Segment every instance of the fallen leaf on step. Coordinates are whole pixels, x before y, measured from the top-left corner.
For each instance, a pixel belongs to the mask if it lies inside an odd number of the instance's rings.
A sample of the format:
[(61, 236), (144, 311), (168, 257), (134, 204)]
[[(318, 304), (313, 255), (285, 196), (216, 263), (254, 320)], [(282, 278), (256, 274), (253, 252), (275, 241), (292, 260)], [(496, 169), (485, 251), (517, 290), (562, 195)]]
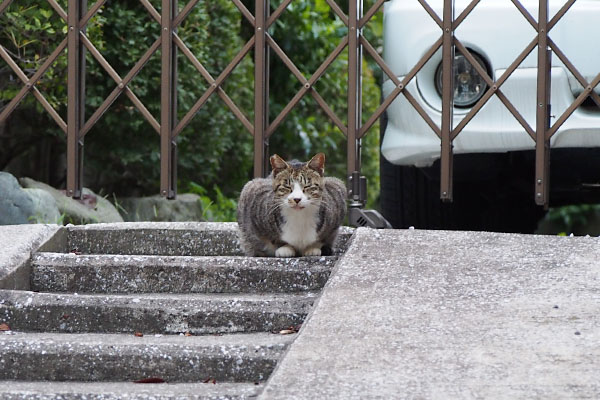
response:
[(184, 336), (188, 336), (186, 337), (192, 336), (192, 333), (188, 331), (184, 333)]
[(207, 379), (202, 382), (205, 383), (209, 383), (216, 384), (216, 379), (212, 378), (207, 378)]
[(139, 332), (136, 332), (135, 331), (134, 336), (139, 337), (143, 337), (143, 333)]
[(1, 324), (0, 325), (0, 331), (9, 331), (11, 330), (8, 324), (4, 323), (3, 323)]
[(152, 378), (147, 378), (135, 381), (133, 382), (136, 383), (165, 383), (167, 382), (163, 379), (158, 377), (150, 377)]
[(291, 326), (286, 329), (281, 330), (280, 329), (279, 334), (284, 335), (297, 333), (300, 329), (301, 328), (301, 324), (298, 325), (292, 326)]

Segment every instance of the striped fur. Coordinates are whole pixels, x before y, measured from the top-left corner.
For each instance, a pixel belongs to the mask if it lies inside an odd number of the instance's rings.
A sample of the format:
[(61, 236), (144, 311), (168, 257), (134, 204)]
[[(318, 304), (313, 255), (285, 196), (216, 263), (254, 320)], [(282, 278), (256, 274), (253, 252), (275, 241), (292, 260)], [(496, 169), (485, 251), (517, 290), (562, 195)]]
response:
[(272, 174), (267, 178), (257, 178), (247, 183), (242, 190), (238, 204), (238, 222), (241, 246), (247, 256), (275, 256), (282, 257), (320, 255), (330, 254), (339, 228), (343, 221), (346, 209), (346, 188), (341, 180), (331, 177), (323, 177), (324, 163), (324, 155), (320, 152), (307, 163), (295, 161), (286, 162), (277, 155), (271, 156)]

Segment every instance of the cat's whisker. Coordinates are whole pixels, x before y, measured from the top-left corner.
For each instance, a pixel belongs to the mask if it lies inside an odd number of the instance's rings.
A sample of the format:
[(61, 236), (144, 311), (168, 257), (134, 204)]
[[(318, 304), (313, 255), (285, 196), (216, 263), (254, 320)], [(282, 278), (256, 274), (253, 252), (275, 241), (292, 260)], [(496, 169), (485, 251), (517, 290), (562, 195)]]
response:
[(316, 206), (320, 206), (323, 202), (322, 199), (311, 199), (310, 201), (312, 205)]
[(267, 211), (269, 216), (270, 215), (271, 215), (280, 210), (278, 209), (280, 208), (273, 208)]
[(278, 211), (283, 205), (283, 203), (279, 202), (278, 202), (273, 205), (267, 210), (268, 214), (272, 214), (276, 211)]

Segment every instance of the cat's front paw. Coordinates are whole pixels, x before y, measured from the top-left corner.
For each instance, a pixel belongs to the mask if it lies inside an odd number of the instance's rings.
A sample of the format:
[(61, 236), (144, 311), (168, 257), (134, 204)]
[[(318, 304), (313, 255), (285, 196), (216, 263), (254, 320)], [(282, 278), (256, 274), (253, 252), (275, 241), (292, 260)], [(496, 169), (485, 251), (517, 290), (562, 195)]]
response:
[(286, 245), (279, 247), (275, 252), (275, 256), (278, 257), (294, 257), (296, 253), (294, 248), (288, 245)]
[(303, 256), (320, 256), (321, 254), (321, 249), (318, 247), (312, 247), (305, 250), (304, 249)]

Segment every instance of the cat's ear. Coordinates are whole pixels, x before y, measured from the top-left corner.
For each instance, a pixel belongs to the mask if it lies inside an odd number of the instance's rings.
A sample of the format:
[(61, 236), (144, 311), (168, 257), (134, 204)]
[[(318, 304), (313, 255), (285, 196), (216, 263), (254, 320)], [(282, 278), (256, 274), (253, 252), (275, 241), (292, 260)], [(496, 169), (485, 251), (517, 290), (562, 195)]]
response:
[(319, 173), (319, 175), (323, 176), (324, 175), (324, 171), (325, 157), (324, 153), (317, 153), (308, 163), (308, 167), (314, 170)]
[(288, 168), (288, 164), (279, 156), (275, 154), (270, 157), (270, 162), (273, 172), (273, 176), (275, 176), (280, 172)]

